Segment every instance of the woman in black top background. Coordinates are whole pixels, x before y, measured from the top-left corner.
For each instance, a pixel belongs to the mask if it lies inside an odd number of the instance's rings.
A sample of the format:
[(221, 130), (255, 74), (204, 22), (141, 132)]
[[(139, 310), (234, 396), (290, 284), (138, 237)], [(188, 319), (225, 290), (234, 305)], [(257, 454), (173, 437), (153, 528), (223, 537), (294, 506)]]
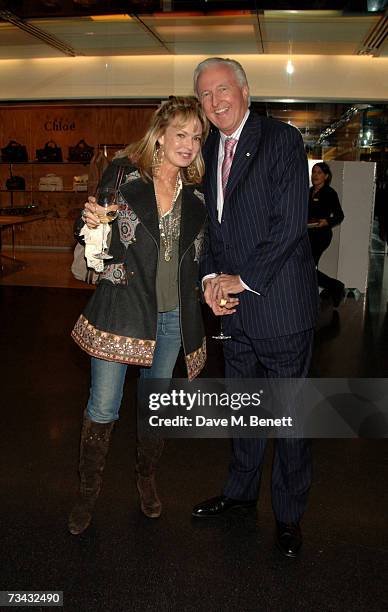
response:
[[(340, 224), (344, 218), (344, 214), (341, 207), (337, 193), (330, 185), (332, 174), (331, 170), (327, 163), (323, 162), (318, 162), (313, 167), (311, 176), (312, 186), (309, 193), (309, 209), (308, 213), (309, 221), (309, 227), (308, 232), (314, 260), (316, 268), (322, 254), (330, 245), (332, 238), (332, 227)], [(332, 278), (317, 269), (317, 273), (318, 285), (323, 288), (326, 292), (332, 298), (334, 307), (338, 307), (344, 294), (344, 284), (339, 280)]]

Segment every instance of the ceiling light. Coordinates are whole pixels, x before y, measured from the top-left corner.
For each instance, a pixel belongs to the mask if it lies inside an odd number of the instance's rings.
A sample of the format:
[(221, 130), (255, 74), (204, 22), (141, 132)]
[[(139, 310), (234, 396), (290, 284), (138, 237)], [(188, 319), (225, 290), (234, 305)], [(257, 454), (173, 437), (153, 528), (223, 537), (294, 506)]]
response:
[(125, 14), (119, 14), (107, 15), (103, 14), (105, 15), (92, 15), (88, 17), (93, 21), (113, 21), (117, 22), (122, 21), (132, 21), (132, 19), (129, 15)]
[(367, 8), (368, 12), (373, 12), (382, 11), (384, 10), (386, 5), (386, 1), (384, 0), (367, 0)]
[(282, 19), (286, 18), (291, 15), (297, 15), (296, 19), (315, 17), (339, 17), (343, 14), (342, 10), (321, 10), (317, 9), (305, 10), (264, 10), (264, 16), (273, 19)]
[(291, 60), (288, 60), (286, 68), (286, 72), (290, 75), (294, 73), (294, 66)]

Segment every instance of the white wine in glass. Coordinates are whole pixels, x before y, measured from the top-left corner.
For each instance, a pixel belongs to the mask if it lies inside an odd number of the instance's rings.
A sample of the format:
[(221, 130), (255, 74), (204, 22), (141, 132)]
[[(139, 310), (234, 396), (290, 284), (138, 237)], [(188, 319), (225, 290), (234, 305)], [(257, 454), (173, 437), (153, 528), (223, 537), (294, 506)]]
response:
[(114, 257), (108, 253), (108, 246), (104, 247), (106, 236), (106, 228), (108, 224), (113, 222), (118, 217), (118, 206), (116, 202), (117, 196), (117, 189), (106, 187), (97, 190), (96, 196), (97, 204), (105, 209), (102, 211), (97, 211), (96, 214), (99, 217), (100, 221), (103, 225), (101, 252), (94, 255), (97, 259), (110, 259)]

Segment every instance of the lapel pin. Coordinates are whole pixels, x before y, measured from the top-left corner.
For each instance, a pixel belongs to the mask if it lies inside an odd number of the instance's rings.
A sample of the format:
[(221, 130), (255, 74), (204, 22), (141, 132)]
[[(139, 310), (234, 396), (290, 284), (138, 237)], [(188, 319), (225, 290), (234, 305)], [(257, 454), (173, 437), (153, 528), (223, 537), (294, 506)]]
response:
[(247, 152), (246, 155), (248, 158), (250, 156), (250, 152)]

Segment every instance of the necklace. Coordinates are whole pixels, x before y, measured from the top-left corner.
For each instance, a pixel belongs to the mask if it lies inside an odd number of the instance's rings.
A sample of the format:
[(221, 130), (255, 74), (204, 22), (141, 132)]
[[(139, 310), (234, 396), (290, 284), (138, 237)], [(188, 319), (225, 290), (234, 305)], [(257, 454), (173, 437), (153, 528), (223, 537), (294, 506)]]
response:
[(180, 186), (180, 177), (178, 172), (176, 179), (175, 185), (169, 210), (164, 215), (161, 209), (159, 196), (157, 192), (156, 184), (154, 181), (154, 187), (155, 195), (159, 217), (159, 226), (161, 241), (164, 248), (164, 258), (166, 262), (171, 261), (173, 242), (179, 237), (180, 217), (180, 211), (175, 211), (174, 204), (175, 204)]

